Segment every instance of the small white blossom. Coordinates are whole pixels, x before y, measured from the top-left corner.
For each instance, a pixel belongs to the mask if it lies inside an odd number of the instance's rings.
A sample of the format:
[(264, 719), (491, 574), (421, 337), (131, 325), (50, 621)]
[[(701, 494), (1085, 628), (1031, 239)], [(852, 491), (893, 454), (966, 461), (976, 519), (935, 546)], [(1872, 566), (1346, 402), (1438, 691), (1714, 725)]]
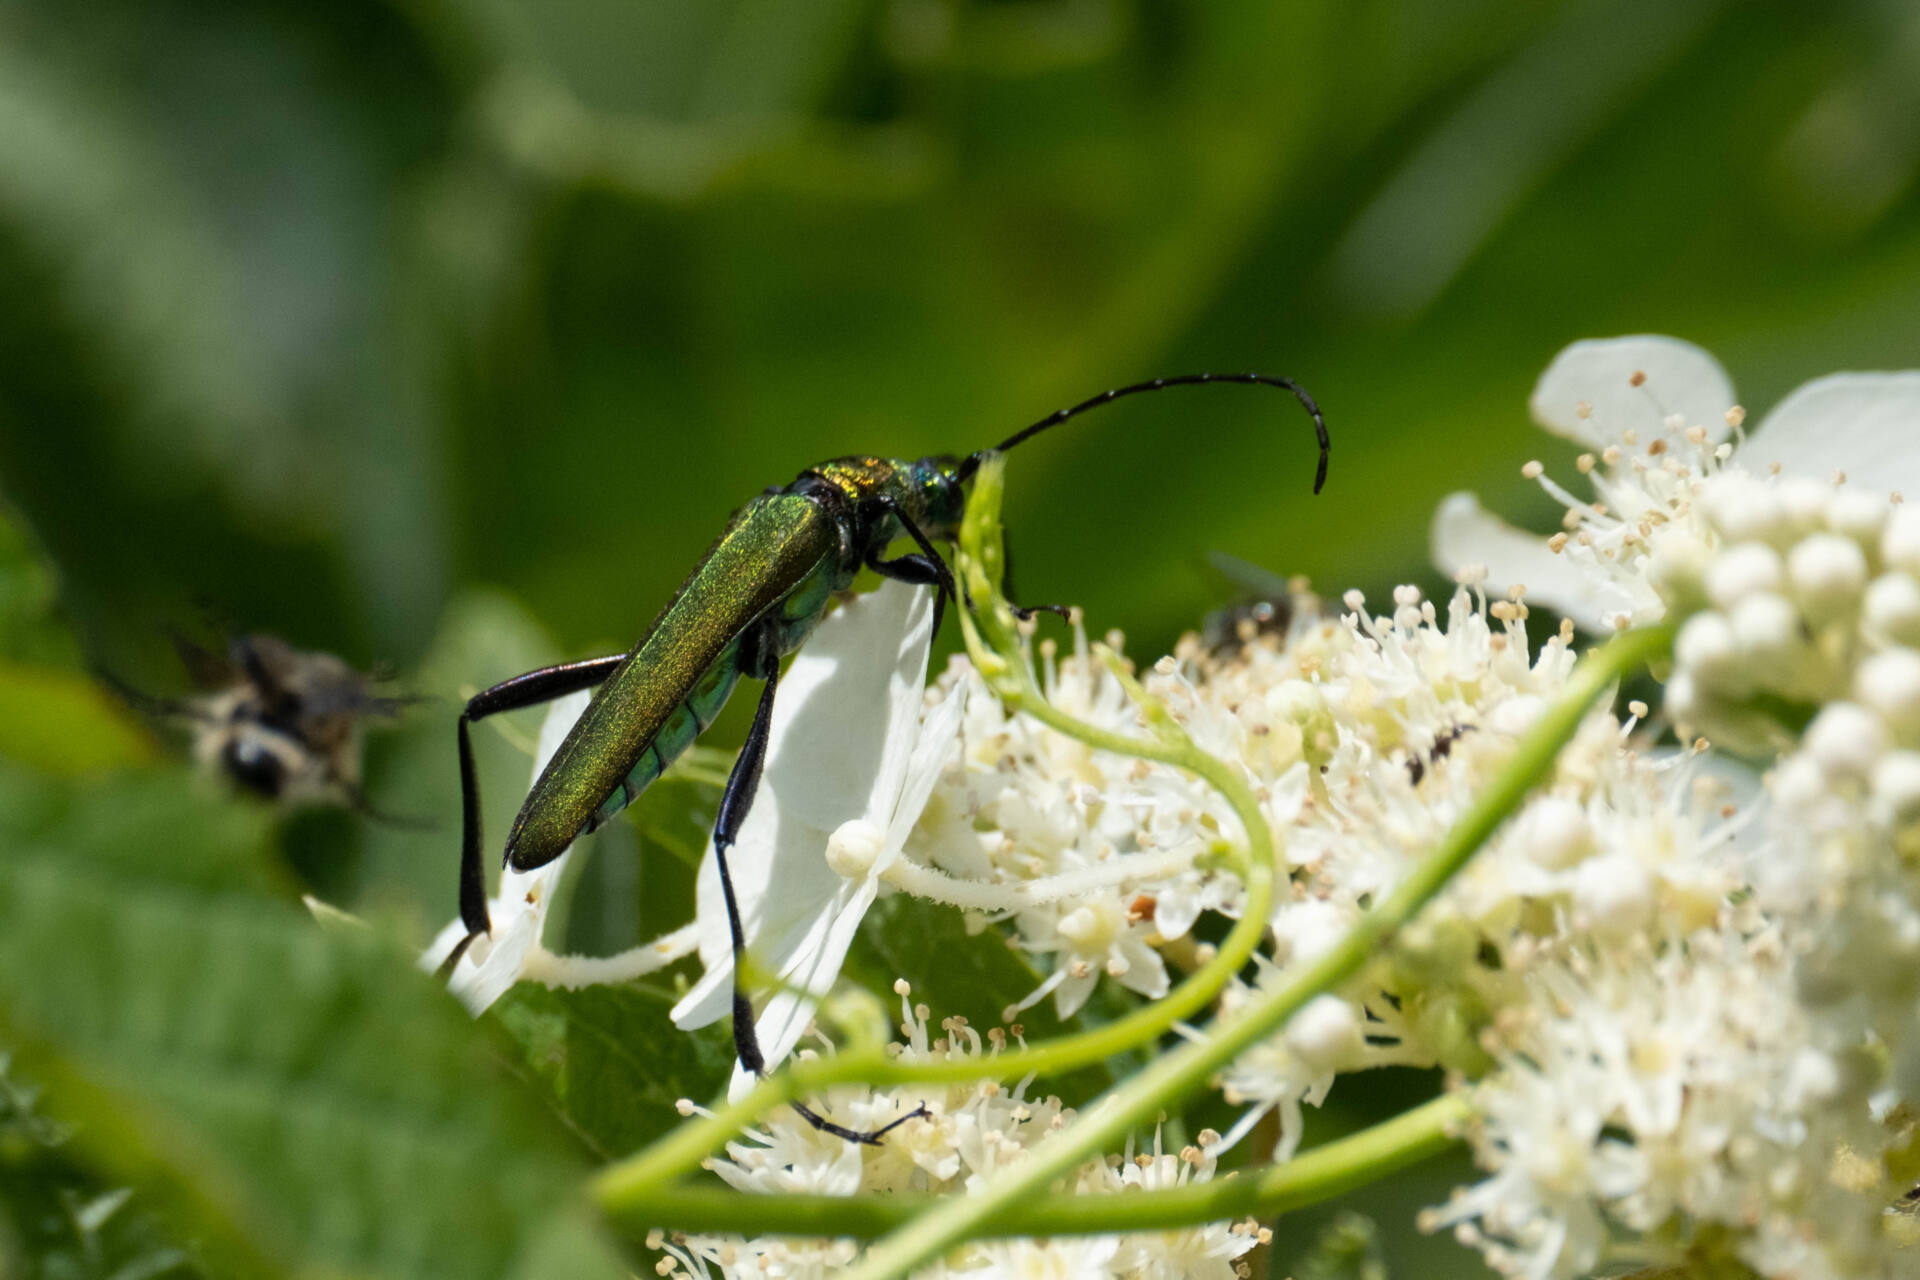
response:
[(1571, 1280), (1603, 1265), (1615, 1239), (1631, 1239), (1641, 1263), (1680, 1265), (1694, 1247), (1725, 1248), (1762, 1275), (1800, 1280), (1888, 1280), (1911, 1273), (1904, 1232), (1884, 1210), (1904, 1190), (1877, 1161), (1893, 1135), (1870, 1115), (1858, 1062), (1812, 1050), (1807, 1016), (1795, 1000), (1781, 938), (1752, 915), (1729, 911), (1709, 928), (1666, 942), (1578, 949), (1528, 975), (1529, 1003), (1508, 1011), (1492, 1044), (1502, 1066), (1473, 1089), (1479, 1119), (1470, 1136), (1489, 1177), (1425, 1219), (1428, 1229), (1450, 1226), (1502, 1273), (1534, 1280)]
[[(1559, 354), (1537, 385), (1530, 406), (1540, 424), (1593, 450), (1579, 459), (1597, 494), (1585, 501), (1546, 477), (1537, 462), (1524, 469), (1568, 509), (1562, 533), (1548, 540), (1505, 525), (1468, 494), (1452, 495), (1436, 513), (1432, 533), (1434, 559), (1451, 574), (1482, 565), (1501, 588), (1518, 584), (1585, 627), (1601, 631), (1658, 619), (1702, 585), (1721, 609), (1750, 592), (1779, 590), (1782, 582), (1781, 552), (1792, 546), (1799, 558), (1783, 565), (1802, 604), (1825, 617), (1847, 608), (1865, 586), (1866, 566), (1858, 548), (1887, 518), (1878, 503), (1851, 497), (1836, 509), (1830, 499), (1834, 484), (1849, 475), (1883, 492), (1920, 491), (1920, 453), (1911, 443), (1920, 424), (1920, 373), (1838, 374), (1807, 383), (1785, 399), (1738, 448), (1724, 437), (1744, 420), (1725, 373), (1707, 352), (1674, 338), (1642, 336), (1575, 343)], [(1749, 546), (1703, 567), (1702, 547), (1738, 543)]]
[[(530, 956), (539, 949), (547, 911), (571, 853), (571, 848), (544, 866), (524, 873), (507, 867), (502, 873), (498, 895), (488, 903), (492, 934), (474, 938), (447, 981), (450, 990), (478, 1016), (522, 977)], [(590, 692), (582, 691), (554, 701), (541, 725), (532, 778), (537, 779), (590, 701)], [(440, 931), (421, 959), (422, 968), (436, 971), (468, 931), (457, 918)]]
[[(478, 1017), (522, 978), (562, 988), (625, 981), (653, 972), (691, 953), (696, 934), (686, 927), (613, 957), (556, 956), (543, 945), (546, 918), (572, 852), (571, 846), (556, 859), (529, 872), (503, 868), (498, 895), (488, 902), (492, 933), (474, 938), (449, 976), (448, 989)], [(591, 691), (580, 691), (553, 701), (541, 725), (531, 777), (536, 781), (590, 701)], [(443, 928), (421, 956), (420, 967), (437, 972), (468, 931), (458, 917)]]

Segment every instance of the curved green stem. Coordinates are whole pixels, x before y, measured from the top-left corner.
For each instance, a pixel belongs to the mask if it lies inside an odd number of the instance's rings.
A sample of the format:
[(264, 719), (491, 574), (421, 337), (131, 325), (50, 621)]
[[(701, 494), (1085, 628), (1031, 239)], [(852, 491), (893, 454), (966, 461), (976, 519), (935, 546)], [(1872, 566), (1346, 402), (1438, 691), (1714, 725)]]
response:
[(1116, 1149), (1130, 1131), (1179, 1099), (1204, 1087), (1210, 1077), (1241, 1053), (1277, 1031), (1309, 1000), (1349, 979), (1457, 873), (1535, 786), (1550, 775), (1561, 748), (1571, 739), (1591, 705), (1623, 675), (1668, 649), (1672, 632), (1666, 627), (1623, 633), (1583, 660), (1572, 676), (1566, 693), (1519, 741), (1511, 758), (1464, 818), (1389, 896), (1359, 921), (1339, 945), (1278, 988), (1260, 996), (1235, 1017), (1215, 1024), (1205, 1038), (1154, 1061), (1141, 1073), (1085, 1109), (1074, 1124), (1030, 1149), (1026, 1159), (994, 1179), (981, 1194), (949, 1198), (872, 1247), (843, 1280), (887, 1280), (902, 1276), (964, 1240), (987, 1232), (1023, 1204), (1049, 1197), (1053, 1186), (1095, 1153)]
[[(1393, 1118), (1253, 1174), (1232, 1175), (1170, 1189), (1107, 1195), (1048, 1197), (1013, 1207), (1012, 1213), (989, 1224), (983, 1236), (1053, 1236), (1175, 1229), (1245, 1217), (1263, 1219), (1316, 1204), (1438, 1154), (1454, 1144), (1453, 1132), (1471, 1113), (1463, 1097), (1441, 1096)], [(704, 1186), (663, 1188), (602, 1205), (611, 1220), (638, 1236), (657, 1226), (692, 1232), (874, 1239), (901, 1227), (939, 1202), (925, 1195), (760, 1195)]]

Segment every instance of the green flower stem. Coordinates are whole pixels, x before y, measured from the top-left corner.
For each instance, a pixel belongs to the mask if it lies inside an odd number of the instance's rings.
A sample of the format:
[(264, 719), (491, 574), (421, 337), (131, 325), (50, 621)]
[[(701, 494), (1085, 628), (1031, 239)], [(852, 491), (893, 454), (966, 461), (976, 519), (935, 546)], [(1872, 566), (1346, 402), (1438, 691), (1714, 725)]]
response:
[(1238, 1016), (1216, 1023), (1207, 1037), (1154, 1061), (1138, 1075), (1085, 1109), (1073, 1124), (1029, 1150), (1028, 1158), (993, 1179), (981, 1194), (948, 1198), (871, 1248), (843, 1280), (885, 1280), (903, 1276), (962, 1241), (993, 1230), (1019, 1207), (1050, 1196), (1054, 1184), (1096, 1153), (1118, 1149), (1130, 1131), (1180, 1099), (1204, 1087), (1211, 1076), (1244, 1051), (1279, 1030), (1307, 1001), (1352, 977), (1462, 867), (1533, 788), (1551, 774), (1561, 748), (1572, 738), (1591, 705), (1624, 674), (1668, 651), (1671, 629), (1660, 627), (1624, 633), (1584, 659), (1575, 670), (1565, 695), (1522, 737), (1510, 759), (1467, 815), (1388, 897), (1361, 919), (1338, 946), (1274, 991), (1257, 998)]
[(711, 1154), (766, 1112), (791, 1100), (799, 1092), (791, 1072), (779, 1072), (760, 1081), (747, 1095), (687, 1124), (679, 1125), (643, 1151), (602, 1169), (589, 1183), (591, 1198), (611, 1217), (631, 1216), (631, 1207), (647, 1204), (685, 1174), (699, 1167)]
[[(1233, 1175), (1171, 1189), (1106, 1195), (1044, 1197), (1018, 1206), (988, 1225), (986, 1234), (1002, 1236), (1056, 1236), (1175, 1229), (1245, 1217), (1263, 1219), (1316, 1204), (1438, 1154), (1454, 1144), (1453, 1132), (1471, 1112), (1463, 1097), (1445, 1096), (1255, 1174)], [(900, 1228), (939, 1201), (923, 1195), (757, 1195), (718, 1187), (664, 1187), (607, 1208), (608, 1217), (637, 1236), (664, 1224), (680, 1231), (873, 1239)]]

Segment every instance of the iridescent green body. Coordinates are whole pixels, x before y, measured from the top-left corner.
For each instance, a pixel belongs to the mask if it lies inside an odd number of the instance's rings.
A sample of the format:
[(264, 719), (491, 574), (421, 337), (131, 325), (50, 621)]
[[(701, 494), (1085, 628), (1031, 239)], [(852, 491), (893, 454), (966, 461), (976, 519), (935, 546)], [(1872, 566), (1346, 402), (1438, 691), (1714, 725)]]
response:
[(540, 866), (558, 856), (581, 832), (596, 827), (633, 800), (675, 760), (716, 717), (742, 676), (764, 677), (764, 665), (797, 650), (824, 615), (835, 593), (847, 589), (862, 566), (901, 534), (900, 522), (884, 508), (893, 503), (933, 539), (951, 540), (964, 504), (952, 459), (895, 460), (854, 456), (822, 464), (787, 486), (759, 496), (738, 511), (626, 659), (601, 686), (531, 790), (507, 840), (507, 861), (518, 870)]

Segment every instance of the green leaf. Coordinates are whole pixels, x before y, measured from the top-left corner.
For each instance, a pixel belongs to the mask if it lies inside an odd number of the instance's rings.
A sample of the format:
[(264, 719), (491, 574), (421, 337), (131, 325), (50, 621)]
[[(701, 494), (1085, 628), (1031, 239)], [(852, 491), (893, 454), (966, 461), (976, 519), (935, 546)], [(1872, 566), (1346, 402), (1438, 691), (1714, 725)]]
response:
[(716, 1095), (730, 1076), (735, 1052), (727, 1026), (717, 1024), (689, 1034), (675, 1027), (667, 1015), (676, 997), (656, 987), (639, 984), (560, 990), (522, 982), (497, 1005), (499, 1021), (516, 1040), (533, 1069), (549, 1089), (553, 1103), (574, 1130), (602, 1156), (609, 1159), (637, 1151), (681, 1122), (675, 1104), (684, 1097), (704, 1101)]
[(218, 1271), (246, 1274), (331, 1274), (393, 1277), (618, 1276), (623, 1270), (583, 1216), (581, 1153), (525, 1091), (508, 1080), (458, 1005), (371, 931), (322, 931), (284, 896), (269, 895), (257, 819), (238, 821), (170, 776), (67, 789), (13, 812), (21, 791), (0, 788), (0, 816), (33, 838), (12, 842), (0, 871), (0, 1029), (20, 1050), (28, 1071), (48, 1085), (49, 1112), (76, 1125), (75, 1146), (108, 1172), (150, 1187), (160, 1205), (195, 1224)]
[(1298, 1266), (1299, 1280), (1388, 1280), (1388, 1271), (1380, 1250), (1376, 1228), (1372, 1220), (1362, 1215), (1350, 1212), (1341, 1214), (1322, 1230), (1312, 1248)]
[(153, 740), (96, 681), (78, 672), (0, 659), (0, 755), (22, 764), (56, 774), (74, 775), (150, 761), (156, 754)]
[(13, 1071), (9, 1055), (0, 1051), (0, 1275), (95, 1280), (178, 1280), (203, 1274), (160, 1219), (126, 1189), (106, 1183), (73, 1158), (68, 1148), (72, 1132), (39, 1112), (38, 1090)]
[(58, 578), (21, 518), (9, 508), (0, 505), (0, 656), (16, 661), (63, 667), (79, 666), (78, 648), (58, 612)]

